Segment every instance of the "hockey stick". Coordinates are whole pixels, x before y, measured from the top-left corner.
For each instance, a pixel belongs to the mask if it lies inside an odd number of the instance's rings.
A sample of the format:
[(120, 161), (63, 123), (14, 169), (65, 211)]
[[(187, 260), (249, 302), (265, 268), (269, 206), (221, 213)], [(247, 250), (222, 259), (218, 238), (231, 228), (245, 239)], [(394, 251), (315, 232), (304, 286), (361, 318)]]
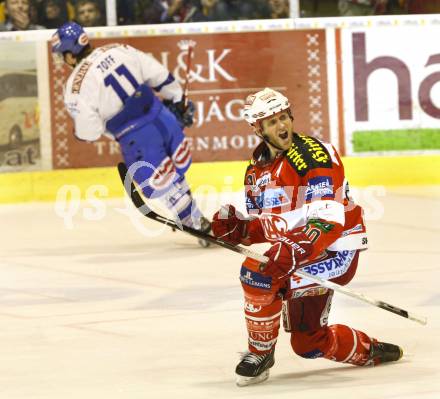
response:
[(187, 51), (187, 58), (186, 69), (184, 86), (183, 93), (184, 109), (186, 110), (188, 106), (189, 83), (189, 78), (191, 70), (191, 64), (192, 54), (194, 49), (195, 43), (191, 40), (187, 40), (189, 41), (181, 41), (181, 46), (185, 46)]
[[(264, 264), (268, 261), (267, 257), (258, 253), (249, 250), (238, 245), (234, 246), (217, 238), (193, 228), (183, 225), (178, 225), (175, 221), (161, 216), (149, 208), (136, 188), (125, 164), (120, 162), (118, 165), (118, 171), (126, 192), (137, 209), (146, 217), (166, 225), (173, 229), (179, 229), (196, 237), (256, 260)], [(348, 288), (312, 275), (301, 270), (296, 270), (293, 275), (307, 280), (321, 286), (352, 297), (375, 306), (424, 325), (426, 325), (427, 321), (426, 317), (414, 314), (405, 310), (382, 301), (371, 298), (361, 293), (352, 290)]]

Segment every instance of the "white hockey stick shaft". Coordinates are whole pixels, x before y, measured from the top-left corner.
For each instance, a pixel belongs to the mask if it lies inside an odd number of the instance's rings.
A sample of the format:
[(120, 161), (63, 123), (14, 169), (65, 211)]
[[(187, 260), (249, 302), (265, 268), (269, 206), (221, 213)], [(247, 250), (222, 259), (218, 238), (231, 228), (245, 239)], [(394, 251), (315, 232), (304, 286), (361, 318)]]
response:
[[(239, 245), (235, 246), (221, 240), (206, 233), (188, 226), (182, 225), (177, 225), (175, 221), (166, 218), (156, 213), (148, 207), (136, 188), (125, 164), (119, 162), (118, 170), (125, 189), (127, 193), (138, 210), (146, 217), (154, 220), (163, 224), (168, 225), (172, 228), (179, 229), (187, 233), (211, 243), (256, 260), (260, 262), (262, 267), (268, 262), (269, 258), (265, 256), (247, 249)], [(416, 315), (398, 307), (389, 304), (382, 301), (370, 298), (363, 294), (354, 291), (348, 288), (312, 275), (301, 270), (297, 270), (292, 274), (300, 278), (303, 278), (311, 282), (362, 301), (391, 312), (424, 325), (428, 324), (426, 317)]]
[[(294, 272), (293, 275), (302, 278), (326, 288), (334, 290), (336, 292), (341, 293), (383, 309), (414, 321), (423, 325), (427, 325), (427, 318), (423, 316), (412, 313), (400, 308), (379, 300), (372, 298), (348, 288), (313, 275), (299, 269)], [(266, 263), (270, 259), (263, 255), (251, 251), (240, 246), (240, 252), (244, 255), (262, 263)]]

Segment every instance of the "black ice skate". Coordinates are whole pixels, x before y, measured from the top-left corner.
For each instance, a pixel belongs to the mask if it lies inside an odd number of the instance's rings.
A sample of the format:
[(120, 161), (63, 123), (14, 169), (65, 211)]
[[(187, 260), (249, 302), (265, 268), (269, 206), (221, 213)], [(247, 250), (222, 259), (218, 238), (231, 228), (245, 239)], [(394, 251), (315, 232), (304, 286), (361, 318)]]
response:
[(269, 376), (269, 369), (275, 364), (274, 353), (274, 349), (270, 353), (264, 354), (256, 354), (249, 352), (245, 352), (236, 368), (236, 373), (237, 377), (236, 384), (240, 387), (259, 383), (265, 381)]
[(369, 359), (376, 365), (393, 361), (399, 360), (403, 355), (403, 350), (399, 346), (388, 343), (380, 342), (375, 341), (371, 345)]
[[(207, 234), (209, 234), (211, 230), (211, 223), (208, 219), (203, 216), (200, 219), (200, 228), (198, 229)], [(199, 237), (198, 242), (201, 247), (206, 248), (210, 246), (210, 243), (200, 238)]]

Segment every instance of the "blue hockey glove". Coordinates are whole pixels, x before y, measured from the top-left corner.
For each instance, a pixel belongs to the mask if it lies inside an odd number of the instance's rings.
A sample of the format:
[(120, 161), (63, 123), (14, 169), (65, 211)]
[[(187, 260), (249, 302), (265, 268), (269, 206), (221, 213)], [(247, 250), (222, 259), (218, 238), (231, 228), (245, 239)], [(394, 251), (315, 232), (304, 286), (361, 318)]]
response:
[(173, 113), (180, 124), (184, 127), (189, 127), (193, 125), (194, 114), (195, 112), (195, 107), (193, 102), (189, 100), (186, 109), (185, 108), (184, 101), (177, 102), (175, 103), (170, 100), (163, 100), (163, 104)]

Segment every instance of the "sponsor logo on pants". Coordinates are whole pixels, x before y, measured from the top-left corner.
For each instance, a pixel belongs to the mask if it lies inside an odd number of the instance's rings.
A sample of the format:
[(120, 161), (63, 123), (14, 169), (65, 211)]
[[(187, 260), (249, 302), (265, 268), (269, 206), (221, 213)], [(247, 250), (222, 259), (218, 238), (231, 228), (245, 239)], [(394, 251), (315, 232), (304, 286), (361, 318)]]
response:
[[(356, 253), (356, 250), (349, 251), (338, 251), (334, 257), (312, 263), (300, 269), (313, 276), (317, 276), (325, 280), (333, 279), (339, 277), (347, 272)], [(313, 284), (311, 281), (300, 278), (290, 278), (290, 285), (291, 289), (295, 289), (307, 286)]]

